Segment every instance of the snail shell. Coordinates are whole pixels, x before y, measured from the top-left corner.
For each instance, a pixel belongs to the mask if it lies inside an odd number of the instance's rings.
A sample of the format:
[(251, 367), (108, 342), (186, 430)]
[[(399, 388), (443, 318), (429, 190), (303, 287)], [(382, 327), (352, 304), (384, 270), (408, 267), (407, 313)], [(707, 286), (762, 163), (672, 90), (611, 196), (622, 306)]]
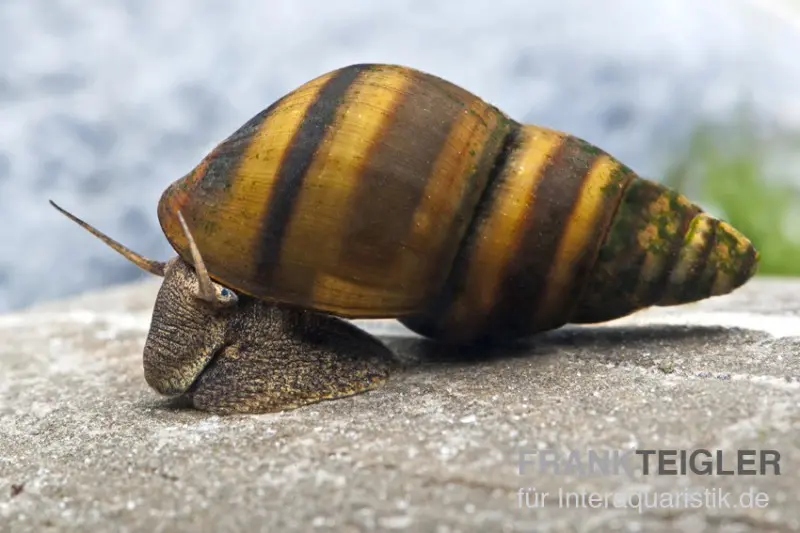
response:
[(296, 88), (256, 115), (213, 149), (194, 169), (167, 187), (158, 204), (158, 219), (167, 238), (180, 257), (191, 264), (193, 258), (176, 213), (181, 212), (190, 226), (212, 279), (246, 295), (347, 318), (396, 318), (415, 332), (441, 341), (462, 342), (527, 336), (567, 324), (608, 321), (653, 305), (676, 305), (731, 292), (755, 275), (759, 255), (750, 241), (727, 223), (712, 217), (679, 193), (642, 177), (607, 153), (578, 137), (548, 128), (520, 123), (470, 92), (436, 76), (398, 65), (356, 64), (328, 72)]

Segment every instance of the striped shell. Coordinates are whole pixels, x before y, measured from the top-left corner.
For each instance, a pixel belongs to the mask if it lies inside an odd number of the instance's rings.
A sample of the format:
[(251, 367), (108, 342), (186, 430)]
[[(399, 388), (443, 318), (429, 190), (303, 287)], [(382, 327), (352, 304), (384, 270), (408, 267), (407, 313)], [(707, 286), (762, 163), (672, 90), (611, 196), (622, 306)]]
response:
[(751, 243), (727, 223), (712, 218), (680, 194), (639, 176), (604, 151), (574, 136), (550, 129), (519, 123), (475, 95), (447, 81), (413, 69), (392, 65), (357, 64), (326, 73), (293, 90), (251, 119), (166, 190), (158, 205), (158, 218), (169, 241), (184, 261), (192, 262), (176, 213), (180, 209), (189, 224), (211, 275), (217, 281), (244, 294), (349, 318), (396, 318), (414, 331), (440, 340), (459, 342), (526, 336), (569, 323), (586, 323), (610, 320), (652, 305), (672, 305), (728, 293), (748, 280), (756, 271), (758, 254)]

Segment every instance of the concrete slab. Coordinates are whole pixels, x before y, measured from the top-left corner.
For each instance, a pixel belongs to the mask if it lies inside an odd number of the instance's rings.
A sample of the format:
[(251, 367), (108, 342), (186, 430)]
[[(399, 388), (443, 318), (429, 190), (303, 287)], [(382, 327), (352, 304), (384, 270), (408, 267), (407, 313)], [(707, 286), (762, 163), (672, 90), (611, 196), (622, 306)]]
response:
[[(645, 311), (627, 319), (591, 328), (564, 328), (521, 346), (487, 353), (448, 353), (419, 339), (393, 321), (358, 323), (379, 336), (411, 366), (377, 391), (277, 414), (221, 418), (169, 405), (148, 388), (142, 377), (141, 354), (157, 284), (148, 281), (0, 317), (0, 515), (0, 532), (123, 531), (127, 532), (292, 531), (524, 532), (593, 531), (701, 532), (800, 531), (800, 280), (757, 279), (733, 295), (679, 308)], [(586, 466), (591, 452), (634, 450), (723, 450), (723, 468), (731, 468), (738, 449), (772, 450), (779, 453), (780, 476), (767, 466), (766, 475), (643, 475), (642, 470), (602, 472), (598, 462), (582, 474), (569, 467)], [(530, 508), (542, 492), (550, 493), (542, 506)], [(554, 459), (558, 453), (560, 471), (539, 458)]]

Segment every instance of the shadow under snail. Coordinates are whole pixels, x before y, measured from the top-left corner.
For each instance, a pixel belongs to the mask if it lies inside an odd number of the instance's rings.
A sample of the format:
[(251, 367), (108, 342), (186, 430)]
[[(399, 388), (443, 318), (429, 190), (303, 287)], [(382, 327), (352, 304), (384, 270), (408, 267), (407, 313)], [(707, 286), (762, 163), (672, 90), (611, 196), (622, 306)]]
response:
[(392, 354), (380, 341), (343, 319), (395, 318), (412, 331), (439, 342), (462, 344), (519, 339), (566, 325), (609, 321), (651, 306), (677, 305), (732, 292), (756, 273), (759, 255), (749, 240), (725, 222), (712, 217), (681, 194), (642, 177), (599, 148), (565, 132), (517, 122), (477, 96), (439, 77), (399, 65), (355, 64), (323, 74), (283, 96), (216, 146), (195, 168), (166, 188), (156, 208), (160, 226), (177, 255), (164, 263), (142, 257), (57, 206), (52, 205), (141, 268), (163, 278), (143, 353), (145, 381), (162, 395), (187, 397), (195, 408), (217, 413), (278, 411), (370, 390), (388, 378), (393, 364)]

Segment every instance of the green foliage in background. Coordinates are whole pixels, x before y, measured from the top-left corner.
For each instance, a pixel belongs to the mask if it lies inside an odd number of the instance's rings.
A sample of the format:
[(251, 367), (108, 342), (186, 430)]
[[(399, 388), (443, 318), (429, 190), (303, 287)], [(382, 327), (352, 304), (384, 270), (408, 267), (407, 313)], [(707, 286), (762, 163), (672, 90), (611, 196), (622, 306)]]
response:
[(715, 215), (727, 221), (751, 240), (761, 255), (759, 275), (800, 276), (800, 134), (783, 133), (764, 136), (759, 133), (745, 114), (733, 123), (723, 127), (704, 125), (697, 128), (684, 153), (678, 153), (662, 182), (685, 194)]

